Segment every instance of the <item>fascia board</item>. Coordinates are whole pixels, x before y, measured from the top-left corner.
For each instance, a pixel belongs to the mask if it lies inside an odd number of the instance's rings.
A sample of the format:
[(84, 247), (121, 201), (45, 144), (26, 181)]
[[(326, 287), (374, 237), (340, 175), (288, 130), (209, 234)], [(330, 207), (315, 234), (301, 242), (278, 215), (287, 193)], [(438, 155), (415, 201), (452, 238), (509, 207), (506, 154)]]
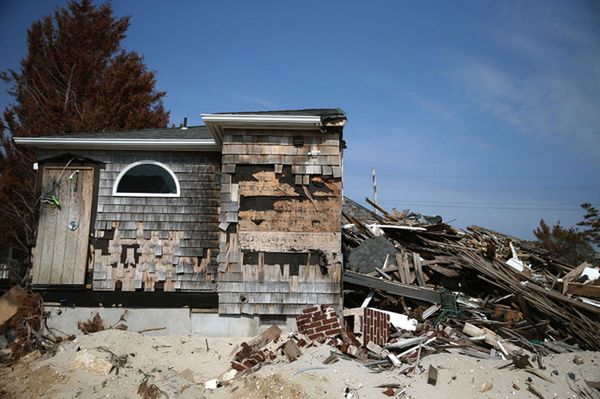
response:
[(290, 115), (275, 115), (253, 114), (201, 114), (202, 119), (211, 132), (216, 141), (220, 144), (222, 143), (223, 131), (223, 127), (248, 129), (257, 128), (274, 128), (279, 127), (287, 129), (320, 129), (322, 125), (320, 116)]
[(321, 126), (321, 118), (318, 116), (292, 115), (280, 115), (234, 114), (200, 114), (206, 124), (211, 123), (216, 123), (226, 125), (237, 125), (241, 124), (258, 125), (270, 126), (277, 125), (285, 126), (286, 125), (302, 127), (312, 126), (316, 128)]
[(15, 144), (40, 148), (66, 148), (89, 149), (113, 149), (117, 150), (122, 149), (169, 150), (210, 151), (218, 151), (221, 147), (212, 139), (165, 140), (161, 139), (150, 140), (146, 139), (94, 139), (78, 138), (18, 137), (14, 137)]

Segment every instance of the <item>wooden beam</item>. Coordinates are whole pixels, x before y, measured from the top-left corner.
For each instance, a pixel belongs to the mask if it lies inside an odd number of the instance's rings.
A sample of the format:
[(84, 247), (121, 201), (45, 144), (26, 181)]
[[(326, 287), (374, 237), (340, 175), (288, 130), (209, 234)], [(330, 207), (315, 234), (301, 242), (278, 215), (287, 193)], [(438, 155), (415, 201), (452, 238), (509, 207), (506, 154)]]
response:
[(377, 289), (393, 294), (424, 301), (432, 303), (442, 303), (442, 298), (441, 293), (433, 289), (425, 287), (417, 287), (396, 282), (381, 280), (381, 279), (346, 270), (344, 273), (344, 282), (358, 285), (370, 288)]
[(588, 297), (592, 297), (596, 298), (600, 297), (600, 286), (596, 285), (576, 283), (569, 283), (566, 292), (567, 294), (571, 294)]

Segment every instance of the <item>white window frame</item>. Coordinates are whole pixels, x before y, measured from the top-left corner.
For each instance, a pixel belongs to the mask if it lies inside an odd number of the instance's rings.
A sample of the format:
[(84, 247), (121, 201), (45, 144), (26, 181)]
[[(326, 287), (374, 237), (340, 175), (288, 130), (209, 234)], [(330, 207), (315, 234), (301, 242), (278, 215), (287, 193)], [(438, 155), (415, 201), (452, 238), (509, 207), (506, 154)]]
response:
[[(178, 180), (174, 172), (166, 165), (162, 163), (156, 161), (150, 160), (143, 160), (132, 163), (128, 165), (120, 172), (116, 178), (114, 183), (112, 192), (113, 196), (122, 197), (180, 197), (180, 185)], [(171, 176), (175, 182), (176, 188), (176, 193), (122, 193), (116, 192), (121, 179), (128, 171), (137, 166), (145, 164), (150, 164), (158, 166), (166, 170)]]

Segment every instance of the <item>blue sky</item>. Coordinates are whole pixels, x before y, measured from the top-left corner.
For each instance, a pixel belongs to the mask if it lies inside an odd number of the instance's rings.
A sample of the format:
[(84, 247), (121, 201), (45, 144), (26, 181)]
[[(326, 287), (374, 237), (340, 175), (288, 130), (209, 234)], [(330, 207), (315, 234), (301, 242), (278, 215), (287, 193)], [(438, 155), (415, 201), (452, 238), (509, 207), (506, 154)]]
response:
[[(338, 1), (285, 2), (281, 1), (113, 1), (115, 14), (133, 16), (124, 46), (143, 54), (148, 67), (157, 72), (158, 88), (168, 93), (165, 103), (177, 125), (187, 116), (192, 124), (201, 124), (199, 113), (208, 112), (326, 107), (342, 107), (350, 119), (344, 134), (349, 146), (345, 154), (345, 194), (359, 201), (370, 194), (371, 168), (376, 167), (380, 203), (387, 208), (407, 208), (440, 215), (460, 228), (474, 223), (529, 239), (540, 218), (570, 226), (582, 218), (578, 205), (588, 201), (600, 207), (600, 3), (596, 1)], [(65, 1), (0, 1), (0, 69), (15, 68), (26, 53), (26, 27)], [(2, 89), (0, 104), (2, 108), (11, 101)]]

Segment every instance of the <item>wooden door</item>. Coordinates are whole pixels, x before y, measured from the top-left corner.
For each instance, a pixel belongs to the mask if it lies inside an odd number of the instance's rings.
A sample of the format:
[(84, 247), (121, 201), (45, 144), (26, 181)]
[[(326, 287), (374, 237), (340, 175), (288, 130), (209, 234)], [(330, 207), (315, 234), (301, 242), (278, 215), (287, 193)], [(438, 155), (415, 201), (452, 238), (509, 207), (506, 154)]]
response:
[(84, 284), (88, 253), (89, 236), (91, 220), (93, 187), (94, 181), (94, 169), (89, 167), (74, 167), (44, 166), (42, 170), (42, 189), (36, 245), (32, 251), (32, 281), (34, 285), (80, 285)]

